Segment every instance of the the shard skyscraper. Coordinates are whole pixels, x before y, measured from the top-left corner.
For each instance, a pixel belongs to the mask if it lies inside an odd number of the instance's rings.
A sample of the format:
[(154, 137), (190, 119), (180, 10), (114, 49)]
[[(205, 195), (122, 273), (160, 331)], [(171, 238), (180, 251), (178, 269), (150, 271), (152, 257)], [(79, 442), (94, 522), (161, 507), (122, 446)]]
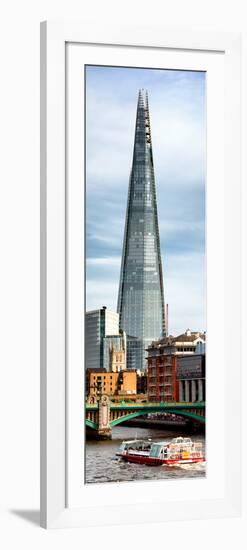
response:
[(120, 315), (120, 328), (130, 336), (138, 338), (141, 350), (138, 368), (142, 369), (146, 368), (145, 359), (145, 350), (152, 341), (165, 336), (165, 314), (163, 281), (159, 233), (154, 172), (150, 120), (149, 116), (148, 95), (146, 91), (140, 89), (138, 99), (133, 159), (130, 177), (123, 247), (117, 311)]

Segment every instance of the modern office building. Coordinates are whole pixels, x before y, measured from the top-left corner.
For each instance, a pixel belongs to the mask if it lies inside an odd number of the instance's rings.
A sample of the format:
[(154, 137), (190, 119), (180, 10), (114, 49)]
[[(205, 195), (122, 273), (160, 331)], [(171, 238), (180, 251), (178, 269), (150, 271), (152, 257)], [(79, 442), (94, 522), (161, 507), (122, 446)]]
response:
[(165, 313), (162, 269), (155, 184), (149, 110), (147, 91), (140, 90), (138, 100), (135, 133), (133, 159), (129, 185), (124, 238), (117, 310), (120, 317), (120, 328), (130, 336), (137, 337), (141, 342), (142, 351), (138, 368), (145, 369), (145, 350), (152, 341), (165, 336)]
[(104, 338), (108, 335), (115, 335), (119, 336), (119, 317), (118, 313), (108, 310), (105, 306), (100, 309), (86, 312), (85, 319), (85, 364), (86, 368), (94, 369), (95, 370), (104, 368)]
[(143, 347), (142, 340), (139, 338), (127, 335), (127, 369), (136, 370), (140, 370), (140, 365), (142, 365), (143, 355)]

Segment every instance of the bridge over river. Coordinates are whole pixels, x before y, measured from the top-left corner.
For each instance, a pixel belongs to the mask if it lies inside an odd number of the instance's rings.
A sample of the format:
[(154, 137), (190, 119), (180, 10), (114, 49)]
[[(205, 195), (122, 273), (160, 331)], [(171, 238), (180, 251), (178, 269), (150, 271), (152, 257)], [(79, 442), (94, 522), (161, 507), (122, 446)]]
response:
[(107, 395), (102, 395), (101, 399), (96, 403), (86, 403), (85, 415), (86, 419), (86, 426), (96, 431), (98, 437), (107, 438), (111, 438), (112, 428), (131, 419), (152, 413), (169, 413), (192, 420), (203, 423), (205, 422), (205, 402), (161, 402), (157, 403), (153, 402), (148, 402), (136, 403), (121, 401), (123, 402), (112, 402)]

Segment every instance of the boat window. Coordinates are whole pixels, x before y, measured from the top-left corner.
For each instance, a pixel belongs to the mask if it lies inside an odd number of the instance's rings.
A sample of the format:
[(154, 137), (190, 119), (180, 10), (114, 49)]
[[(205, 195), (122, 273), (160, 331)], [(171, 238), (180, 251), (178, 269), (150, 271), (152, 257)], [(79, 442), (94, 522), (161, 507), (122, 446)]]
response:
[(150, 457), (159, 457), (160, 453), (161, 447), (160, 445), (152, 445), (150, 453)]

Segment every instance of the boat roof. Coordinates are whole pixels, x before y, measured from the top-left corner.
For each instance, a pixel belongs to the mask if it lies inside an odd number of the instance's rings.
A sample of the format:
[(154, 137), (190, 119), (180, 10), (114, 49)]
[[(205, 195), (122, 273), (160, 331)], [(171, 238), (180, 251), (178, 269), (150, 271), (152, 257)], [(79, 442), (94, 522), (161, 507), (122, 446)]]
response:
[(168, 441), (156, 441), (158, 442), (153, 441), (152, 444), (153, 445), (165, 446), (166, 444), (166, 446), (169, 445), (170, 442)]
[(183, 438), (184, 437), (176, 437), (171, 440), (163, 441), (154, 441), (153, 440), (152, 445), (166, 446), (172, 444), (179, 444), (180, 442), (184, 442), (186, 443), (188, 441), (192, 442), (191, 438), (187, 437)]
[(149, 443), (151, 442), (145, 439), (134, 439), (132, 440), (125, 440), (121, 443), (125, 444), (129, 444), (143, 442), (147, 443), (148, 441)]

